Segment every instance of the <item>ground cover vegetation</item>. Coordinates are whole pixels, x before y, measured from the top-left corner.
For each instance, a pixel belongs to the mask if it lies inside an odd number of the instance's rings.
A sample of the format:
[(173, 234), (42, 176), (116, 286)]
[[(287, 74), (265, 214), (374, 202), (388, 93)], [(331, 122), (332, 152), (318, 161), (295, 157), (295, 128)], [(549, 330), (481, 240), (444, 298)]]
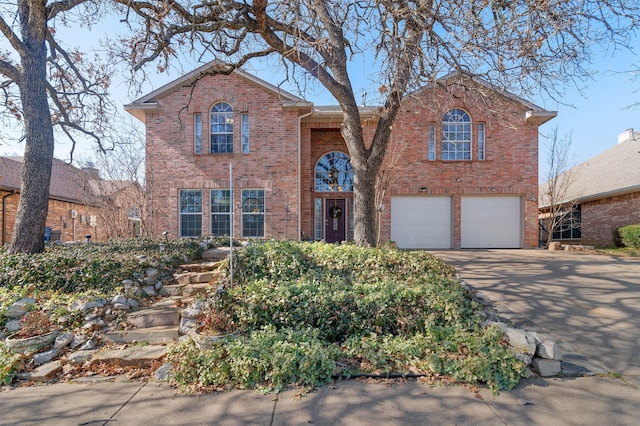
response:
[[(202, 350), (189, 337), (170, 347), (168, 359), (175, 364), (169, 380), (186, 390), (211, 390), (241, 388), (277, 391), (290, 385), (308, 389), (336, 379), (362, 376), (387, 377), (419, 377), (429, 383), (456, 383), (485, 384), (495, 391), (513, 388), (526, 372), (525, 366), (516, 360), (497, 327), (483, 328), (480, 307), (456, 278), (454, 269), (426, 253), (401, 251), (389, 245), (377, 248), (293, 242), (260, 242), (236, 250), (233, 287), (227, 286), (223, 304), (233, 333), (214, 342), (210, 349)], [(73, 301), (84, 298), (109, 297), (121, 290), (123, 280), (141, 278), (147, 268), (175, 268), (178, 264), (198, 257), (204, 245), (197, 241), (138, 239), (62, 246), (50, 245), (42, 254), (32, 255), (0, 253), (0, 327), (6, 323), (5, 309), (20, 298), (31, 297), (37, 301), (30, 309), (49, 313), (54, 324), (66, 316), (65, 327), (74, 328), (74, 317), (69, 308)], [(10, 383), (22, 359), (9, 351), (0, 342), (0, 382)]]
[(185, 389), (206, 390), (233, 388), (253, 388), (265, 391), (277, 391), (289, 385), (308, 387), (318, 386), (337, 378), (360, 376), (391, 377), (420, 377), (429, 382), (485, 383), (495, 391), (513, 388), (525, 373), (525, 368), (505, 345), (499, 328), (483, 328), (479, 306), (456, 278), (454, 269), (426, 253), (401, 251), (393, 247), (363, 248), (354, 245), (284, 242), (266, 242), (253, 244), (238, 251), (236, 260), (237, 282), (229, 291), (226, 307), (232, 315), (237, 332), (224, 339), (217, 340), (209, 350), (201, 350), (189, 338), (170, 349), (169, 360), (175, 363), (172, 381)]

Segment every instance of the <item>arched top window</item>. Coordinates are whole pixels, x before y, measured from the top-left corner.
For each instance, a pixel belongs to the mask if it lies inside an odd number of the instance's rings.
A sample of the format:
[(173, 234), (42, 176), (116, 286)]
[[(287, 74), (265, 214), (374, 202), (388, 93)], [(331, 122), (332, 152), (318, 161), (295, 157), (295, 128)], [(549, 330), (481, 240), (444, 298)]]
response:
[(471, 118), (468, 113), (463, 110), (457, 108), (448, 111), (444, 114), (442, 124), (442, 160), (471, 160)]
[(353, 191), (353, 172), (349, 156), (341, 152), (336, 151), (325, 154), (318, 162), (315, 169), (315, 191), (321, 192), (336, 191)]
[(234, 120), (233, 109), (231, 105), (225, 102), (219, 102), (212, 106), (210, 117), (211, 128), (210, 135), (211, 135), (210, 150), (211, 154), (220, 153), (233, 153), (233, 130)]

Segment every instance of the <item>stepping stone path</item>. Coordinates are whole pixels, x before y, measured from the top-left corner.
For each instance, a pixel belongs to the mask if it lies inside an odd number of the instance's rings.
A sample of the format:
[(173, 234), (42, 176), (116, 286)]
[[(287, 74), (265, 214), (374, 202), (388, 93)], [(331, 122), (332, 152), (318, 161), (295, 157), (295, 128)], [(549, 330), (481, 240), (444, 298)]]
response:
[[(71, 371), (73, 367), (82, 365), (85, 370), (91, 371), (91, 366), (107, 365), (112, 366), (157, 369), (162, 363), (167, 350), (167, 344), (175, 341), (198, 325), (193, 317), (200, 312), (188, 307), (197, 297), (203, 299), (224, 283), (224, 271), (220, 268), (221, 260), (228, 257), (228, 249), (209, 249), (203, 253), (202, 258), (196, 262), (179, 266), (174, 275), (171, 283), (162, 285), (158, 292), (163, 297), (150, 306), (142, 306), (127, 312), (122, 323), (128, 328), (123, 330), (103, 332), (104, 322), (100, 325), (97, 318), (94, 333), (87, 341), (101, 341), (105, 345), (94, 350), (83, 350), (88, 342), (83, 342), (71, 351), (30, 371), (18, 373), (15, 377), (20, 380), (45, 382), (55, 380), (59, 372)], [(113, 299), (112, 306), (122, 301)], [(126, 306), (120, 309), (132, 309)]]

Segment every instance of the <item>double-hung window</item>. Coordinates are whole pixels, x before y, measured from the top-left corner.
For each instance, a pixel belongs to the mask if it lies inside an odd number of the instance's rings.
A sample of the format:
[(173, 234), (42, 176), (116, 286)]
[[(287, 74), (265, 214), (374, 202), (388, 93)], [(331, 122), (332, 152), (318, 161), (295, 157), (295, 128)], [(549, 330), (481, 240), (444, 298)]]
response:
[(242, 190), (242, 237), (247, 238), (257, 238), (264, 237), (265, 213), (265, 195), (264, 190), (258, 189), (249, 189), (245, 190)]
[(180, 190), (179, 195), (180, 230), (180, 237), (197, 237), (201, 236), (202, 230), (202, 190)]
[(218, 189), (214, 190), (211, 190), (211, 236), (230, 236), (231, 216), (232, 203), (231, 196), (231, 191), (227, 189)]

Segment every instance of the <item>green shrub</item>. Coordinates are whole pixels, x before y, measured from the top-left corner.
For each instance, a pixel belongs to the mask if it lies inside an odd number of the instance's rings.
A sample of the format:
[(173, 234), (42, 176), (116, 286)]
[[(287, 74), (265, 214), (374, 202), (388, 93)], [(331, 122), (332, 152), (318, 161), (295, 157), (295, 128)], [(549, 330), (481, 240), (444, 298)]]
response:
[(640, 248), (640, 224), (635, 225), (630, 225), (618, 228), (616, 233), (619, 235), (621, 244), (626, 247), (636, 248)]

